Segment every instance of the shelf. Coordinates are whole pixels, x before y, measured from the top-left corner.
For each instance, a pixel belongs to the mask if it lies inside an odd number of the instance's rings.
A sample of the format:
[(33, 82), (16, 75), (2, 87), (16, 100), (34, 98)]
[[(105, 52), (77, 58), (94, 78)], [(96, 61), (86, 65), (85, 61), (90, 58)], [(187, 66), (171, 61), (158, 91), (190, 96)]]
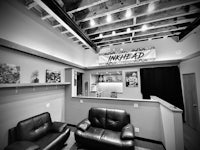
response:
[(0, 84), (0, 88), (12, 88), (15, 87), (13, 88), (18, 87), (31, 87), (46, 86), (63, 86), (70, 85), (70, 82), (65, 82), (61, 83), (27, 83), (13, 84)]
[(99, 83), (123, 83), (123, 81), (109, 81), (111, 82), (105, 81), (107, 82), (96, 82)]

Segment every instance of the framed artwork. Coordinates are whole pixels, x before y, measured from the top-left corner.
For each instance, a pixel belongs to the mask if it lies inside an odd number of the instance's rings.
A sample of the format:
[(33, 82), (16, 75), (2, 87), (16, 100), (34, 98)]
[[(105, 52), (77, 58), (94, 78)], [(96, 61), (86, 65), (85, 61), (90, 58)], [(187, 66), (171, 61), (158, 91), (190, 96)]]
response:
[(32, 71), (31, 79), (31, 83), (39, 83), (39, 71), (37, 70), (33, 72)]
[(14, 83), (20, 83), (20, 66), (9, 64), (0, 64), (0, 84), (5, 84), (9, 83), (7, 84), (11, 83), (9, 84)]
[(126, 72), (125, 74), (125, 78), (126, 80), (125, 79), (126, 83), (126, 87), (138, 87), (138, 72), (136, 71), (129, 71), (131, 72)]
[(56, 83), (61, 82), (61, 72), (59, 71), (46, 70), (46, 83)]

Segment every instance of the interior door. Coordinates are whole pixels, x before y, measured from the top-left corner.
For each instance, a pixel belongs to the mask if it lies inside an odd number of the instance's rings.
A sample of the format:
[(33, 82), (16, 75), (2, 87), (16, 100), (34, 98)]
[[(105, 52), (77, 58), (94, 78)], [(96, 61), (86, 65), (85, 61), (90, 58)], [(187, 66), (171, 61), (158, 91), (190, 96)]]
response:
[(197, 95), (196, 82), (195, 73), (190, 73), (192, 74), (183, 74), (183, 79), (184, 93), (185, 101), (186, 117), (186, 123), (191, 127), (196, 130), (198, 130), (200, 131), (199, 125), (199, 121), (198, 106)]

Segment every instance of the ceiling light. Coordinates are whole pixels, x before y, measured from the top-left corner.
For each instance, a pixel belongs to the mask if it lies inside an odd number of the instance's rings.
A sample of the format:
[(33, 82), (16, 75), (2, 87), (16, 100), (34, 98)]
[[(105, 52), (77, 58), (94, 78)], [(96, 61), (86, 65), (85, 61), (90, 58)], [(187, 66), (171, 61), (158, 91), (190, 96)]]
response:
[(91, 27), (95, 26), (95, 22), (92, 18), (90, 21), (90, 25)]
[(102, 38), (103, 36), (103, 34), (99, 34), (99, 37)]
[(146, 31), (148, 29), (147, 25), (143, 25), (141, 29), (142, 31)]
[(111, 15), (107, 15), (106, 21), (108, 22), (108, 23), (112, 21), (112, 19)]
[(151, 2), (148, 6), (148, 8), (147, 12), (150, 13), (155, 9), (155, 5), (152, 3)]
[(130, 32), (132, 30), (129, 28), (127, 28), (127, 32)]
[(112, 35), (116, 35), (116, 32), (114, 31), (112, 31)]
[(125, 16), (126, 18), (130, 18), (132, 16), (132, 12), (131, 9), (127, 9)]

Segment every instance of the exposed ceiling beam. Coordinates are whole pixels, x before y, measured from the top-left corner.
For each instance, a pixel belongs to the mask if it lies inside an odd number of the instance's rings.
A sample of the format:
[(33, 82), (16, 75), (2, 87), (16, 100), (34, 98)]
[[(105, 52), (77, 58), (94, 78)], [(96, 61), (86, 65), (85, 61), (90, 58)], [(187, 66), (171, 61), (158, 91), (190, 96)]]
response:
[[(119, 26), (116, 27), (116, 24), (106, 27), (108, 28), (104, 27), (101, 28), (100, 26), (98, 29), (95, 30), (94, 28), (94, 31), (90, 31), (90, 32), (87, 30), (86, 31), (87, 34), (89, 32), (88, 36), (89, 35), (90, 36), (95, 35), (106, 32), (111, 32), (116, 30), (128, 28), (140, 25), (152, 23), (156, 22), (155, 23), (160, 21), (164, 21), (169, 19), (173, 19), (186, 16), (191, 15), (197, 14), (197, 16), (199, 12), (200, 13), (199, 11), (192, 11), (192, 12), (180, 14), (178, 15), (177, 16), (175, 12), (174, 15), (169, 15), (169, 16), (157, 19), (149, 20), (151, 21), (145, 21), (140, 23), (134, 24), (136, 25), (132, 25), (128, 24), (127, 26), (127, 22), (125, 25), (125, 23), (121, 24), (119, 22)], [(92, 30), (91, 28), (90, 30)]]
[(80, 41), (84, 43), (90, 47), (96, 52), (97, 52), (97, 48), (95, 44), (86, 36), (76, 24), (70, 17), (67, 13), (64, 12), (64, 11), (56, 1), (52, 0), (35, 0), (46, 12), (52, 16), (69, 31), (77, 37)]
[(137, 7), (151, 3), (155, 2), (156, 1), (160, 1), (158, 0), (148, 0), (141, 2), (136, 2), (136, 0), (129, 0), (121, 1), (121, 3), (116, 3), (116, 0), (113, 0), (113, 3), (111, 2), (112, 0), (111, 0), (106, 3), (105, 2), (105, 7), (101, 8), (103, 7), (99, 5), (98, 7), (94, 8), (90, 8), (89, 13), (84, 17), (86, 18), (77, 20), (78, 24), (79, 22), (83, 22), (91, 19), (102, 17), (105, 16), (109, 14), (113, 14), (118, 12), (125, 11), (125, 10)]
[[(137, 42), (146, 40), (147, 38), (143, 38), (145, 39), (131, 40), (128, 42), (120, 42), (116, 43), (118, 42), (111, 44), (107, 44), (98, 46), (101, 48), (104, 47), (107, 47), (111, 45), (115, 46), (116, 45), (124, 45), (122, 44)], [(169, 37), (176, 36), (181, 33), (175, 33), (173, 34), (166, 34), (165, 37)], [(148, 41), (149, 40), (153, 40), (159, 38), (163, 38), (163, 36), (155, 36), (157, 37), (148, 38)]]
[(37, 4), (37, 3), (33, 1), (33, 2), (28, 3), (30, 4), (25, 4), (27, 5), (27, 9), (30, 9), (38, 5)]
[[(77, 8), (73, 10), (67, 12), (71, 14), (77, 12), (78, 11), (82, 11), (80, 10), (87, 9), (88, 8), (102, 3), (107, 1), (109, 0), (81, 0), (80, 4), (79, 4), (78, 8)], [(65, 1), (70, 1), (68, 0), (67, 0)]]
[(108, 24), (113, 23), (121, 22), (122, 21), (136, 17), (140, 17), (148, 15), (150, 15), (161, 12), (170, 10), (174, 11), (176, 10), (172, 10), (178, 8), (185, 6), (188, 6), (193, 4), (200, 3), (200, 1), (198, 0), (194, 0), (190, 1), (188, 0), (184, 0), (185, 3), (176, 2), (176, 3), (172, 1), (170, 4), (166, 5), (165, 2), (163, 5), (162, 3), (158, 6), (161, 6), (150, 13), (147, 12), (146, 9), (142, 10), (139, 11), (139, 8), (138, 11), (139, 12), (133, 12), (131, 17), (127, 18), (124, 16), (125, 12), (123, 11), (119, 15), (118, 13), (112, 14), (112, 22), (107, 23), (109, 22), (106, 21), (106, 16), (102, 17), (96, 19), (96, 20), (94, 21), (98, 23), (96, 25), (91, 27), (90, 25), (90, 21), (83, 22), (82, 24), (82, 28), (85, 30), (92, 28), (103, 26)]
[(47, 14), (43, 16), (40, 18), (43, 20), (53, 17), (49, 14)]
[[(169, 34), (174, 34), (170, 32), (172, 32), (182, 30), (186, 29), (184, 28), (186, 27), (182, 27), (180, 28), (167, 30), (163, 31), (159, 31), (150, 33), (143, 34), (132, 37), (133, 38), (148, 39), (149, 37), (147, 36), (152, 36), (156, 35), (160, 36), (162, 35), (161, 34), (165, 34), (167, 35), (163, 35), (161, 36), (167, 36)], [(104, 45), (104, 43), (107, 44), (109, 44), (109, 43), (109, 42), (113, 42), (114, 43), (110, 43), (111, 44), (115, 43), (115, 41), (124, 40), (129, 39), (129, 37), (124, 37), (126, 38), (121, 38), (117, 39), (104, 41), (96, 42), (95, 42), (96, 44), (102, 46), (100, 45)], [(180, 34), (178, 33), (173, 33), (176, 34)], [(153, 37), (154, 38), (157, 36)], [(128, 41), (123, 41), (126, 42)]]
[(179, 41), (180, 41), (184, 40), (186, 36), (190, 34), (194, 29), (200, 25), (200, 16), (194, 20), (184, 31), (183, 30), (179, 36)]
[[(180, 24), (192, 22), (194, 19), (184, 19), (186, 20), (182, 20), (175, 22), (174, 21), (172, 22), (166, 23), (156, 26), (149, 27), (148, 30), (161, 28), (164, 27), (178, 25)], [(128, 34), (134, 32), (138, 32), (142, 31), (141, 28), (139, 29), (133, 30), (129, 32), (125, 31), (125, 32), (116, 33), (115, 36), (126, 34)], [(109, 35), (103, 36), (103, 38), (112, 37), (114, 35), (111, 34)], [(99, 36), (95, 38), (91, 38), (92, 40), (101, 39), (102, 39), (102, 37), (99, 37)]]

